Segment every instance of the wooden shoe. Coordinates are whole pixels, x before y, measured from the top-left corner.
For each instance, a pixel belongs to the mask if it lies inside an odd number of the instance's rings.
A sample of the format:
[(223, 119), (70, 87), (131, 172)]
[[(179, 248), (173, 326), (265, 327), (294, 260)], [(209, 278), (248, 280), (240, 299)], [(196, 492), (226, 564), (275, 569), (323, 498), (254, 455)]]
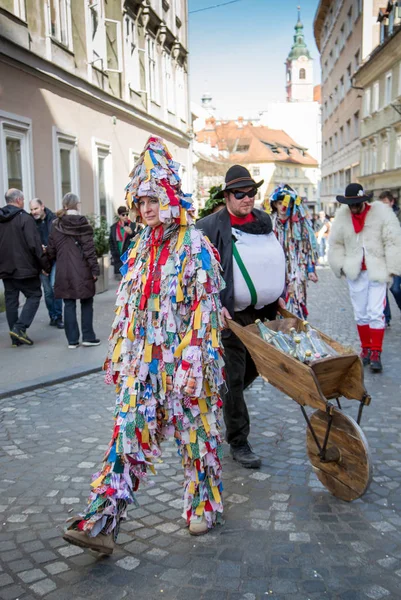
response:
[(89, 549), (103, 554), (112, 555), (114, 548), (114, 542), (112, 533), (106, 535), (100, 534), (95, 537), (91, 537), (85, 533), (77, 530), (69, 529), (63, 534), (63, 539), (69, 543), (80, 547)]
[(206, 534), (208, 531), (208, 527), (206, 521), (204, 517), (191, 517), (189, 528), (189, 532), (191, 535), (198, 536)]

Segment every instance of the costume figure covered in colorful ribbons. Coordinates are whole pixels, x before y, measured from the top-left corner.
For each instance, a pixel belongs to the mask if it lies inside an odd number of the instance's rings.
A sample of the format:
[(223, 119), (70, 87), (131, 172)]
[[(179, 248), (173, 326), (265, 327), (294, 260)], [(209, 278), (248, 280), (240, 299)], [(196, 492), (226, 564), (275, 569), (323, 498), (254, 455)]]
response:
[(318, 251), (316, 239), (307, 209), (303, 204), (300, 196), (287, 184), (276, 188), (270, 198), (270, 206), (266, 206), (266, 210), (272, 214), (273, 229), (285, 253), (286, 265), (286, 278), (285, 301), (287, 310), (305, 320), (308, 314), (307, 305), (307, 280), (318, 282), (315, 267), (318, 261)]
[(105, 364), (106, 378), (116, 386), (116, 402), (113, 434), (100, 471), (94, 475), (89, 503), (85, 513), (74, 521), (65, 534), (65, 539), (71, 543), (108, 553), (112, 552), (120, 520), (125, 517), (127, 506), (135, 502), (135, 492), (147, 476), (147, 471), (155, 472), (154, 463), (161, 455), (160, 443), (168, 433), (174, 436), (183, 465), (185, 476), (183, 515), (193, 536), (203, 534), (219, 522), (223, 509), (222, 503), (220, 414), (222, 403), (219, 393), (223, 380), (223, 363), (220, 339), (222, 326), (219, 294), (224, 286), (216, 253), (205, 237), (192, 223), (191, 197), (182, 192), (178, 169), (162, 140), (151, 136), (133, 170), (126, 191), (127, 205), (147, 226), (131, 245), (123, 257), (122, 280), (117, 296), (115, 316), (109, 341), (109, 351)]

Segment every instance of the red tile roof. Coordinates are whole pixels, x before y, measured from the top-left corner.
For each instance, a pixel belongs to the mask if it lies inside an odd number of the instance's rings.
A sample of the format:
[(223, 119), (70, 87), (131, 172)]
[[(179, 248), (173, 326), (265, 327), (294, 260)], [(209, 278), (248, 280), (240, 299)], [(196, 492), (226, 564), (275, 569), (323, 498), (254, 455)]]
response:
[(197, 142), (207, 143), (221, 151), (228, 151), (230, 162), (243, 164), (254, 163), (280, 162), (310, 166), (318, 166), (317, 161), (307, 153), (305, 148), (298, 144), (286, 133), (282, 130), (274, 130), (264, 126), (254, 126), (248, 123), (239, 125), (236, 121), (223, 122), (218, 124), (214, 122), (208, 122), (206, 128), (197, 133)]

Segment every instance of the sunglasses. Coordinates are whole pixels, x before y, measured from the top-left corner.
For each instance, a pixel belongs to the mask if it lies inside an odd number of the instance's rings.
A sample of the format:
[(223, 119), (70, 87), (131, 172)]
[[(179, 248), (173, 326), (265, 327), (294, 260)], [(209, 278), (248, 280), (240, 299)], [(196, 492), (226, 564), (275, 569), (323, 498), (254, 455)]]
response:
[(241, 200), (245, 198), (246, 197), (253, 198), (256, 196), (258, 189), (254, 188), (247, 192), (237, 190), (231, 192), (237, 200)]
[(124, 217), (128, 216), (128, 212), (124, 213), (121, 213), (120, 216), (124, 216)]

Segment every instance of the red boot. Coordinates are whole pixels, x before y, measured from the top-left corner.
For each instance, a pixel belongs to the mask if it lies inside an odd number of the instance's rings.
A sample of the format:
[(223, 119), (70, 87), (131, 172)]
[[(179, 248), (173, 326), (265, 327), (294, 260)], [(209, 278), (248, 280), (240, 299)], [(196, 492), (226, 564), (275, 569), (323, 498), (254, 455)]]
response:
[(371, 350), (370, 367), (373, 372), (381, 372), (383, 369), (381, 361), (381, 355), (385, 330), (386, 329), (370, 329), (371, 341)]
[(357, 325), (358, 333), (360, 338), (361, 346), (361, 352), (360, 357), (364, 366), (366, 366), (370, 363), (371, 347), (371, 331), (369, 325)]

